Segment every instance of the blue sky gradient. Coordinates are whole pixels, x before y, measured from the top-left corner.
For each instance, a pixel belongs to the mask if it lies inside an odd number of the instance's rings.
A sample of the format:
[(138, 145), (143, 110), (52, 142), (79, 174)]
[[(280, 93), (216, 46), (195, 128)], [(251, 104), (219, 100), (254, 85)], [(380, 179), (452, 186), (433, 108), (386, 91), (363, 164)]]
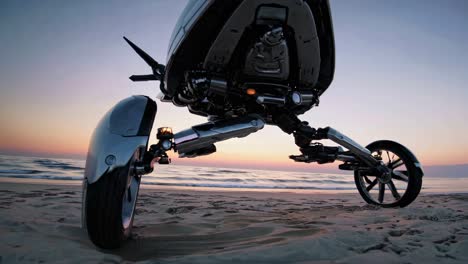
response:
[[(187, 1), (8, 1), (2, 1), (0, 12), (0, 125), (0, 151), (4, 153), (24, 153), (84, 156), (91, 133), (102, 114), (119, 100), (133, 94), (156, 96), (158, 89), (155, 83), (131, 83), (127, 78), (132, 74), (148, 73), (149, 69), (123, 41), (122, 36), (127, 36), (164, 64), (172, 28)], [(330, 1), (334, 23), (336, 47), (336, 65), (335, 80), (321, 99), (321, 105), (300, 117), (315, 126), (333, 126), (364, 145), (378, 139), (392, 139), (400, 142), (412, 149), (424, 164), (433, 165), (468, 164), (468, 106), (467, 72), (468, 68), (468, 2), (461, 0), (437, 1), (375, 1), (365, 0), (342, 1)], [(303, 165), (291, 163), (286, 156), (299, 153), (292, 137), (283, 133), (277, 127), (268, 127), (254, 135), (217, 144), (219, 152), (213, 155), (185, 163), (211, 165), (221, 162), (257, 167), (280, 168)], [(205, 122), (204, 118), (189, 114), (187, 109), (160, 102), (155, 127), (171, 126), (177, 131), (198, 123)]]

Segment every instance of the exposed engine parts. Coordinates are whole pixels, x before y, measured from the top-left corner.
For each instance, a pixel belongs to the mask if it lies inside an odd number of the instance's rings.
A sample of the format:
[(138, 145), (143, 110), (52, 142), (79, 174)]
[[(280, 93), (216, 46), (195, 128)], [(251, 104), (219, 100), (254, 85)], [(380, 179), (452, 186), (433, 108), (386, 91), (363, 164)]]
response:
[(282, 28), (279, 27), (267, 32), (256, 41), (248, 52), (245, 62), (244, 71), (245, 74), (250, 76), (265, 77), (281, 80), (286, 80), (289, 76), (289, 56), (287, 43), (284, 37)]
[[(203, 116), (219, 116), (219, 118), (231, 118), (254, 113), (259, 115), (269, 124), (275, 124), (270, 122), (272, 114), (282, 107), (297, 115), (304, 113), (317, 104), (320, 96), (330, 84), (334, 69), (333, 39), (322, 38), (323, 42), (319, 42), (320, 30), (331, 29), (328, 20), (314, 21), (315, 10), (310, 7), (321, 3), (302, 1), (284, 1), (279, 4), (274, 4), (266, 0), (257, 1), (233, 1), (221, 4), (214, 9), (230, 9), (230, 15), (218, 18), (225, 20), (222, 28), (201, 27), (196, 39), (183, 39), (181, 35), (192, 25), (186, 24), (186, 29), (175, 32), (168, 56), (171, 58), (163, 75), (157, 76), (165, 85), (160, 90), (165, 94), (164, 101), (171, 101), (178, 106), (187, 106), (191, 113)], [(188, 43), (179, 48), (179, 42)], [(328, 67), (321, 71), (321, 65)], [(326, 11), (320, 15), (329, 15)], [(246, 91), (255, 91), (253, 94)]]
[(214, 95), (216, 96), (225, 97), (228, 89), (228, 84), (225, 79), (214, 76), (208, 76), (207, 72), (201, 71), (188, 71), (185, 76), (186, 82), (186, 86), (178, 93), (177, 97), (179, 103), (186, 105), (196, 104), (201, 102)]
[(206, 113), (210, 113), (210, 116), (216, 116), (225, 113), (237, 113), (225, 117), (233, 117), (243, 115), (250, 112), (256, 112), (265, 118), (265, 114), (261, 113), (262, 109), (267, 110), (265, 107), (281, 107), (290, 106), (292, 109), (300, 107), (304, 107), (308, 108), (312, 105), (318, 105), (318, 96), (314, 91), (300, 90), (292, 90), (287, 86), (277, 84), (261, 83), (245, 83), (242, 85), (237, 85), (230, 83), (225, 79), (221, 77), (211, 75), (204, 71), (188, 71), (185, 76), (186, 80), (186, 85), (177, 96), (177, 102), (183, 105), (187, 105), (192, 113), (196, 113), (201, 112)]

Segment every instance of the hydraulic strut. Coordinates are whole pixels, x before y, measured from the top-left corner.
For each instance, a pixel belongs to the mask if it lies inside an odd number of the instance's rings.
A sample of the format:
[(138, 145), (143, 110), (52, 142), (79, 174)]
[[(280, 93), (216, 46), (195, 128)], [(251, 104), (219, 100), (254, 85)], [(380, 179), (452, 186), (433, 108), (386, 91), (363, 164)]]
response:
[[(280, 113), (274, 120), (281, 129), (287, 133), (294, 135), (296, 145), (300, 147), (301, 155), (291, 155), (290, 158), (298, 162), (307, 162), (328, 163), (337, 160), (348, 162), (361, 162), (370, 167), (377, 169), (381, 173), (389, 173), (388, 168), (380, 161), (374, 158), (369, 150), (338, 131), (330, 127), (316, 129), (310, 126), (307, 122), (301, 121), (295, 115), (288, 113)], [(324, 146), (319, 143), (312, 143), (313, 140), (322, 140), (329, 139), (349, 150), (345, 151), (340, 147), (334, 147)]]
[(174, 149), (178, 152), (180, 157), (193, 157), (210, 154), (216, 151), (214, 143), (236, 137), (244, 137), (261, 129), (264, 127), (265, 123), (259, 116), (253, 115), (223, 120), (214, 121), (198, 125), (186, 130), (180, 132), (174, 135)]

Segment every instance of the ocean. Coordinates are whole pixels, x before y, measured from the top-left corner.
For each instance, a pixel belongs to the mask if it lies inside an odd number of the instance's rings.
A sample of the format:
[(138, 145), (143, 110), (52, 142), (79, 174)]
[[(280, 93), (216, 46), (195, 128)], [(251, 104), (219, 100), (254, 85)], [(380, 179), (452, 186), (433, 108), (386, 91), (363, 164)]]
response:
[[(331, 173), (279, 171), (244, 169), (186, 166), (172, 164), (170, 165), (158, 165), (151, 174), (142, 176), (143, 189), (145, 185), (203, 188), (213, 187), (218, 188), (261, 190), (313, 190), (336, 191), (351, 191), (356, 189), (352, 173), (345, 173), (339, 174)], [(0, 178), (18, 178), (75, 181), (82, 181), (85, 164), (85, 160), (79, 159), (70, 159), (0, 155)], [(447, 177), (441, 174), (440, 177), (423, 177), (423, 192), (440, 192), (445, 193), (468, 192), (468, 177)]]

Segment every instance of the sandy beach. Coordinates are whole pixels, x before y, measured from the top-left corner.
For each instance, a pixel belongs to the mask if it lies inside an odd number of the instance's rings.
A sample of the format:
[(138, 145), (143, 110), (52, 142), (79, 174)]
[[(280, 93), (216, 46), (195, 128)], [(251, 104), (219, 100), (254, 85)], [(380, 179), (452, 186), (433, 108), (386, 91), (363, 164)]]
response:
[(114, 251), (102, 251), (93, 246), (80, 224), (81, 190), (79, 185), (64, 185), (56, 181), (38, 181), (33, 183), (1, 181), (0, 189), (0, 263), (73, 263), (94, 262), (107, 263), (130, 262), (159, 263), (385, 263), (468, 263), (468, 194), (423, 194), (409, 207), (401, 209), (383, 209), (365, 204), (358, 194), (332, 194), (308, 192), (297, 193), (287, 192), (224, 191), (205, 189), (201, 191), (181, 189), (142, 189), (139, 198), (133, 238), (121, 249)]

